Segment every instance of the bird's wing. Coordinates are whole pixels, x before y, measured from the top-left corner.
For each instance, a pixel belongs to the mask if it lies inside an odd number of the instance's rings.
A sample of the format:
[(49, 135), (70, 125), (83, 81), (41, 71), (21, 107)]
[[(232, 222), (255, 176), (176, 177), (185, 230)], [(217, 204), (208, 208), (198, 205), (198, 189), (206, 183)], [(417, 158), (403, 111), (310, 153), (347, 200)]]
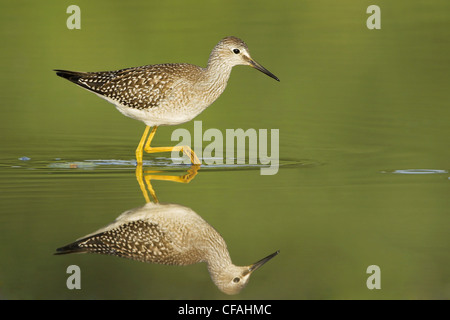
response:
[(58, 75), (67, 79), (82, 87), (126, 106), (137, 109), (144, 109), (156, 107), (172, 92), (174, 86), (183, 78), (187, 82), (191, 81), (192, 75), (200, 71), (201, 68), (194, 65), (186, 64), (160, 64), (140, 67), (123, 69), (115, 71), (95, 72), (76, 72), (61, 70), (56, 70)]
[(171, 257), (177, 256), (178, 251), (174, 248), (172, 240), (166, 231), (157, 224), (140, 220), (136, 220), (121, 225), (113, 229), (86, 237), (68, 245), (58, 249), (56, 254), (80, 253), (96, 253), (117, 256), (139, 261), (166, 264), (178, 264)]

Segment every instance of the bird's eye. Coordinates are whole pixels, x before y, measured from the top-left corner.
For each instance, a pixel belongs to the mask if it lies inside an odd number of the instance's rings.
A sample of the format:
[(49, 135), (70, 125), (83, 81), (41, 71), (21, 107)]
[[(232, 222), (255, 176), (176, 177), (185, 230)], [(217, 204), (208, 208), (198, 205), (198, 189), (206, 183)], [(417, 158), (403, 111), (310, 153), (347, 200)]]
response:
[(240, 278), (239, 277), (235, 277), (233, 280), (234, 283), (238, 283), (240, 280)]
[(238, 49), (233, 49), (233, 51), (235, 54), (239, 54), (240, 52), (240, 50)]

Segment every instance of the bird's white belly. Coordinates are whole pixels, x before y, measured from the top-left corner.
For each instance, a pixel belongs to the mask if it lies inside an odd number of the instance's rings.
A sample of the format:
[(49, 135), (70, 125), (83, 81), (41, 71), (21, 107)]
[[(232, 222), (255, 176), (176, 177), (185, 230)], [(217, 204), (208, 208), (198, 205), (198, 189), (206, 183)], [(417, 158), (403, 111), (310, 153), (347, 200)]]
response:
[(144, 109), (137, 109), (123, 105), (114, 100), (104, 96), (97, 95), (115, 105), (118, 110), (125, 116), (144, 122), (147, 126), (176, 125), (190, 121), (203, 111), (207, 106), (202, 105), (174, 106), (172, 105), (169, 109), (165, 105)]

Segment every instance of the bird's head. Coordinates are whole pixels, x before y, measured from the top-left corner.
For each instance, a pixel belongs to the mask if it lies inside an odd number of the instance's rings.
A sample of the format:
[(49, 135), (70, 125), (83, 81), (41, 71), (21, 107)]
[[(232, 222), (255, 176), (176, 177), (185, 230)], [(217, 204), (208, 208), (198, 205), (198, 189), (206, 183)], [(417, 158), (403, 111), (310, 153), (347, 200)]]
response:
[(248, 284), (250, 277), (252, 273), (278, 254), (280, 252), (278, 251), (262, 259), (255, 263), (248, 266), (236, 266), (232, 264), (221, 270), (220, 273), (215, 274), (211, 273), (212, 280), (221, 291), (225, 293), (230, 295), (237, 294)]
[(215, 59), (224, 62), (228, 65), (232, 67), (238, 65), (247, 65), (252, 67), (260, 71), (274, 79), (280, 81), (277, 77), (265, 68), (260, 64), (251, 58), (247, 44), (242, 40), (236, 37), (231, 36), (223, 39), (217, 44), (212, 52), (210, 59)]

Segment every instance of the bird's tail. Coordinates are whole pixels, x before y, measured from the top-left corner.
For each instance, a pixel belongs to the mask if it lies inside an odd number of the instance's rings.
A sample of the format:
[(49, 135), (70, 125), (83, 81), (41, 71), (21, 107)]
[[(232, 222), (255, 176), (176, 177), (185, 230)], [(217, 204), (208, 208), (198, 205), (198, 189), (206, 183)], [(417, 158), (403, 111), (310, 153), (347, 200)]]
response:
[(82, 253), (87, 252), (89, 251), (85, 248), (81, 247), (78, 245), (80, 241), (75, 241), (77, 242), (72, 243), (57, 249), (54, 255), (61, 255), (73, 253)]
[(79, 72), (64, 70), (55, 69), (56, 75), (57, 75), (63, 78), (67, 79), (72, 82), (77, 83), (79, 79), (85, 77), (86, 75), (87, 74), (83, 72)]

